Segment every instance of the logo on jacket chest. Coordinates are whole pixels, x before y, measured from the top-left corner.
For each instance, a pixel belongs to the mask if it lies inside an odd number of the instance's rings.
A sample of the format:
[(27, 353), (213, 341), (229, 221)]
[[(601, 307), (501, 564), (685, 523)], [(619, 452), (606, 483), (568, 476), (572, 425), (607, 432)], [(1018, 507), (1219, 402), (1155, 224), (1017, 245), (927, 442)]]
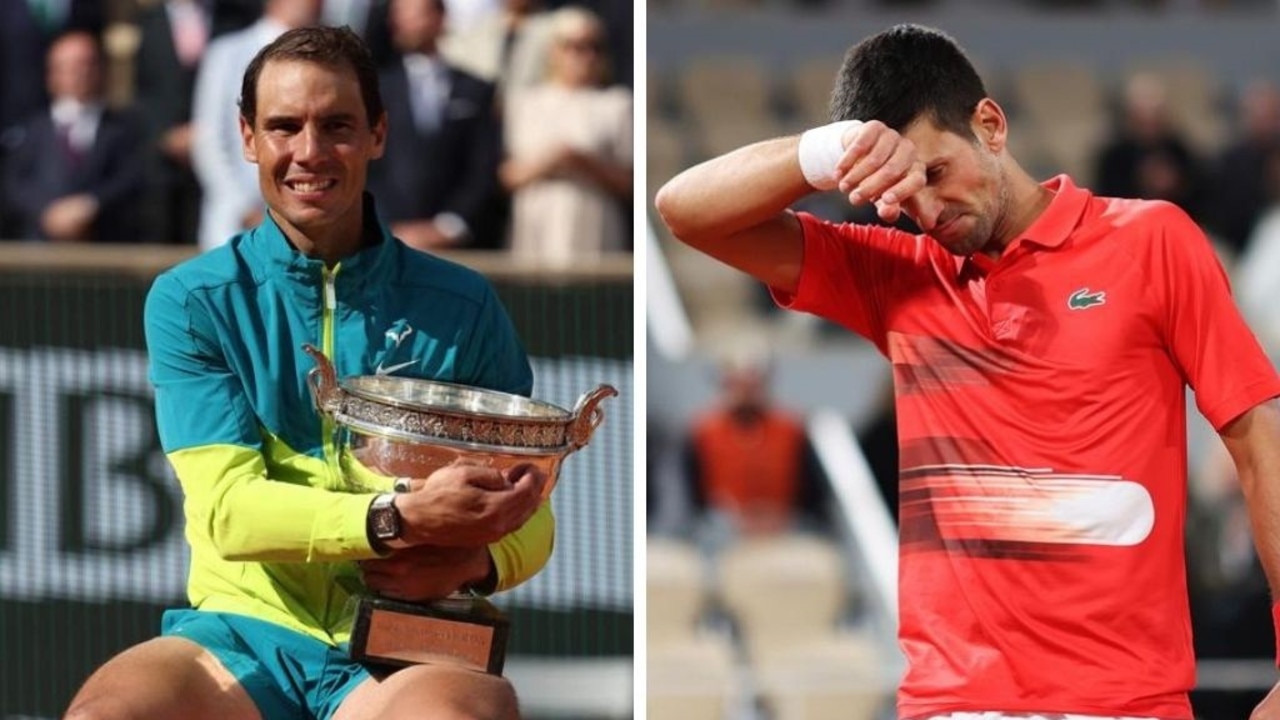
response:
[(418, 360), (414, 359), (388, 364), (390, 360), (395, 360), (400, 351), (401, 347), (415, 330), (407, 321), (399, 320), (389, 329), (385, 333), (387, 344), (375, 369), (375, 375), (388, 375), (417, 364)]

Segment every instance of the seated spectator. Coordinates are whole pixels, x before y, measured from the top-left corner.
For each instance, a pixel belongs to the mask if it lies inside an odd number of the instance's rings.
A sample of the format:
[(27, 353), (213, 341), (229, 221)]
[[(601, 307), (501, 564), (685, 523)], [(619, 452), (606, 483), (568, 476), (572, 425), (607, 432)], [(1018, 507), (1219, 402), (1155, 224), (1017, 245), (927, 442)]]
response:
[(494, 86), (448, 64), (437, 51), (446, 17), (442, 0), (391, 0), (389, 18), (392, 40), (402, 58), (379, 73), (388, 120), (387, 153), (370, 167), (369, 188), (379, 200), (379, 212), (398, 238), (422, 250), (464, 245), (498, 248), (503, 228), (489, 211), (498, 194), (497, 170), (500, 154), (500, 132), (493, 103)]
[(1200, 173), (1199, 163), (1182, 134), (1173, 126), (1167, 113), (1165, 89), (1158, 79), (1148, 75), (1139, 74), (1132, 77), (1126, 87), (1121, 120), (1111, 140), (1102, 148), (1097, 160), (1096, 193), (1103, 196), (1169, 200), (1178, 205), (1194, 217), (1202, 210), (1199, 203)]
[(774, 405), (768, 394), (769, 370), (765, 362), (735, 361), (721, 367), (719, 403), (695, 417), (685, 446), (686, 466), (694, 509), (727, 520), (733, 535), (773, 534), (824, 521), (820, 474), (801, 419)]
[(103, 3), (99, 0), (4, 0), (0, 5), (0, 85), (0, 127), (8, 129), (48, 107), (49, 99), (41, 74), (30, 70), (44, 64), (53, 40), (73, 30), (84, 30), (100, 38), (104, 25)]
[(1258, 80), (1249, 84), (1242, 92), (1239, 102), (1239, 138), (1224, 151), (1215, 166), (1211, 191), (1212, 204), (1208, 219), (1217, 237), (1237, 256), (1244, 251), (1249, 237), (1268, 206), (1267, 163), (1280, 147), (1280, 92), (1269, 80)]
[(102, 92), (102, 58), (98, 40), (88, 32), (74, 31), (56, 39), (49, 51), (46, 80), (51, 100), (51, 110), (30, 117), (12, 136), (4, 173), (7, 203), (16, 215), (16, 228), (22, 238), (56, 241), (136, 241), (135, 203), (142, 186), (141, 164), (137, 161), (140, 134), (134, 118), (104, 107)]
[(629, 249), (630, 225), (628, 218), (632, 184), (632, 97), (626, 88), (607, 86), (603, 25), (593, 13), (580, 8), (564, 8), (555, 13), (549, 79), (541, 85), (512, 93), (505, 115), (506, 158), (499, 175), (514, 197), (511, 245), (516, 254), (567, 265), (589, 255)]

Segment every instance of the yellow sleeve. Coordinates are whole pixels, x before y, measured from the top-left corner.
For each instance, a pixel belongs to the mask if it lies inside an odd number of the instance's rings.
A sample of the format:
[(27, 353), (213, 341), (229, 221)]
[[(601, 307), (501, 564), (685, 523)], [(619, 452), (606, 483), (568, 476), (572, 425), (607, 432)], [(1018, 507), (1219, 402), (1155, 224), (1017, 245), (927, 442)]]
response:
[(489, 549), (497, 571), (497, 591), (508, 590), (530, 579), (544, 567), (548, 560), (554, 544), (555, 520), (549, 500), (544, 500), (533, 516), (518, 530), (489, 545)]
[[(376, 494), (336, 492), (292, 481), (267, 478), (265, 458), (256, 450), (234, 445), (210, 445), (183, 449), (168, 454), (183, 489), (188, 537), (192, 544), (211, 548), (220, 558), (237, 561), (324, 562), (377, 557), (366, 536), (367, 510)], [(299, 464), (318, 463), (315, 472), (323, 473), (324, 461), (299, 455)], [(296, 476), (305, 477), (310, 469), (298, 467)]]

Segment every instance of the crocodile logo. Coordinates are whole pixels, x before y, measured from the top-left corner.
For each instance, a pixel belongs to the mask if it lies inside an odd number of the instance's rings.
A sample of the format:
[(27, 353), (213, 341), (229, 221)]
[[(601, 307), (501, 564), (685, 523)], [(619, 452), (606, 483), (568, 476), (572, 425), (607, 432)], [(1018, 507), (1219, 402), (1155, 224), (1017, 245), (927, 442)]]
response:
[(1104, 304), (1106, 300), (1106, 291), (1090, 292), (1089, 287), (1083, 287), (1072, 293), (1068, 299), (1067, 303), (1069, 308), (1073, 310), (1081, 310)]

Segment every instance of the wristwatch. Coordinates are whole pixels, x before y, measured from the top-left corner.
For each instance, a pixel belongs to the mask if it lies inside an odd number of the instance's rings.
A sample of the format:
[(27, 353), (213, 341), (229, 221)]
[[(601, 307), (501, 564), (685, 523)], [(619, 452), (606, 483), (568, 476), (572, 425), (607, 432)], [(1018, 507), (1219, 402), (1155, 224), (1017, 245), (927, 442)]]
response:
[(401, 538), (402, 530), (400, 514), (394, 503), (396, 493), (384, 493), (375, 497), (368, 509), (367, 530), (371, 543), (377, 548), (396, 549), (409, 546)]

